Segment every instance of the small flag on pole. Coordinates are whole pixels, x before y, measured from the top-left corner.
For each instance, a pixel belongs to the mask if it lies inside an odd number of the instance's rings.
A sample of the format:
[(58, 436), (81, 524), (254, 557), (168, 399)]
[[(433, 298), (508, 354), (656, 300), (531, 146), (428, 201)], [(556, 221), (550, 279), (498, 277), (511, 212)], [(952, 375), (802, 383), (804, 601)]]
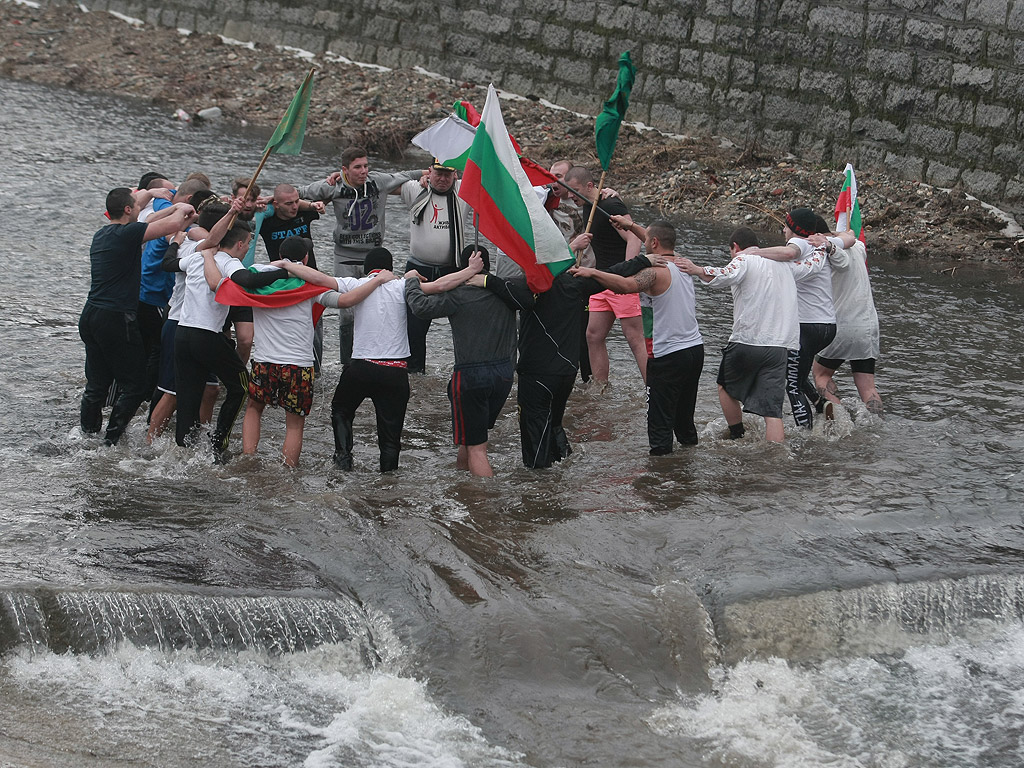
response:
[(837, 231), (851, 230), (859, 241), (865, 242), (857, 189), (857, 184), (853, 166), (848, 163), (845, 170), (845, 177), (843, 186), (836, 204), (835, 215)]
[(524, 270), (530, 290), (538, 294), (549, 289), (555, 276), (573, 264), (573, 257), (560, 231), (539, 200), (514, 148), (505, 125), (496, 91), (491, 84), (470, 153), (458, 195), (474, 209), (479, 218), (479, 231), (496, 245)]
[(461, 172), (465, 167), (476, 130), (471, 124), (454, 114), (432, 125), (412, 138), (411, 142), (426, 151), (443, 164)]
[(616, 145), (620, 127), (628, 107), (630, 94), (635, 80), (636, 70), (631, 60), (629, 51), (625, 51), (619, 58), (619, 70), (615, 90), (609, 100), (604, 103), (601, 113), (597, 117), (595, 123), (595, 136), (597, 153), (603, 171), (607, 171)]
[(272, 152), (280, 154), (293, 155), (298, 155), (301, 150), (313, 87), (313, 78), (314, 70), (311, 69), (296, 94), (264, 150), (265, 155)]

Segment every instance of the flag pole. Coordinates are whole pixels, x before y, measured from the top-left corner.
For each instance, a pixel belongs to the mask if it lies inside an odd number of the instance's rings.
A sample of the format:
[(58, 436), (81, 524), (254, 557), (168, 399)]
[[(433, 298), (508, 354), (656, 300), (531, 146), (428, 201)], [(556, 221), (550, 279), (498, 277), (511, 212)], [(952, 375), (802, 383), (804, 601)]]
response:
[[(600, 178), (599, 183), (596, 189), (597, 193), (597, 199), (591, 204), (591, 208), (586, 227), (583, 234), (590, 233), (595, 214), (598, 209), (598, 204), (600, 201), (600, 190), (604, 188), (604, 183), (607, 171), (603, 169)], [(576, 252), (576, 259), (575, 266), (579, 267), (581, 263), (583, 250)], [(610, 214), (602, 210), (606, 216), (610, 217)]]
[[(252, 177), (244, 195), (243, 200), (248, 199), (254, 186), (270, 155), (273, 151), (274, 147), (268, 144), (255, 172)], [(299, 91), (301, 92), (306, 86), (315, 73), (315, 67), (311, 67), (300, 86)], [(229, 224), (229, 229), (234, 225), (236, 214), (232, 218)]]

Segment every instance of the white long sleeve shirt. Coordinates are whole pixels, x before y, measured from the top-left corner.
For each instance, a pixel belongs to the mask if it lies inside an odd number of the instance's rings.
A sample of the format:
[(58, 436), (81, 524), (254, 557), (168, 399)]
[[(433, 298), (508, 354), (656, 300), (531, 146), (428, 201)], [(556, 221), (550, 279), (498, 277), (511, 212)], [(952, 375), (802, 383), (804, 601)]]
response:
[(796, 286), (793, 270), (789, 263), (772, 261), (749, 251), (739, 252), (726, 267), (704, 267), (705, 274), (714, 278), (707, 285), (730, 287), (733, 297), (733, 330), (728, 341), (755, 346), (767, 346), (799, 349), (799, 329)]

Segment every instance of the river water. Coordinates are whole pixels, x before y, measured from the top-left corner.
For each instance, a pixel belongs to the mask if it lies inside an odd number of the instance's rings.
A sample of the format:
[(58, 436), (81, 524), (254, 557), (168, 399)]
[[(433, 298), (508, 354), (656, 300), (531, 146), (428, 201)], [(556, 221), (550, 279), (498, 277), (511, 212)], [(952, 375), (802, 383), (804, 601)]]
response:
[[(141, 418), (118, 447), (102, 448), (78, 434), (77, 411), (84, 380), (76, 322), (88, 288), (88, 248), (108, 190), (155, 168), (175, 178), (203, 169), (219, 190), (254, 167), (267, 136), (219, 125), (185, 126), (146, 104), (0, 81), (0, 203), (10, 215), (1, 231), (0, 356), (3, 360), (0, 463), (0, 764), (16, 766), (734, 766), (738, 768), (808, 766), (1019, 766), (1024, 760), (1024, 537), (1020, 505), (1022, 478), (1021, 289), (995, 270), (938, 274), (931, 265), (872, 264), (883, 346), (878, 382), (888, 411), (882, 421), (857, 408), (850, 378), (839, 381), (851, 404), (828, 429), (788, 434), (785, 446), (723, 441), (713, 374), (732, 319), (728, 293), (698, 288), (698, 311), (709, 354), (698, 404), (701, 446), (658, 459), (647, 457), (642, 389), (621, 336), (611, 338), (613, 389), (604, 397), (574, 394), (566, 423), (577, 453), (555, 469), (531, 472), (521, 468), (514, 407), (506, 407), (490, 442), (497, 479), (474, 479), (454, 470), (445, 387), (452, 346), (444, 323), (431, 330), (428, 375), (415, 379), (401, 471), (377, 474), (370, 410), (357, 420), (356, 472), (341, 475), (330, 465), (329, 400), (340, 370), (329, 354), (307, 429), (301, 469), (288, 471), (277, 460), (284, 422), (268, 409), (260, 455), (219, 466), (164, 439), (146, 448)], [(263, 180), (309, 182), (336, 168), (336, 148), (310, 143), (299, 158), (271, 158)], [(721, 228), (685, 224), (684, 250), (699, 261), (724, 262)], [(400, 261), (408, 246), (396, 204), (388, 238)], [(319, 252), (329, 254), (330, 222), (316, 230)], [(336, 350), (336, 323), (328, 321), (327, 350)]]

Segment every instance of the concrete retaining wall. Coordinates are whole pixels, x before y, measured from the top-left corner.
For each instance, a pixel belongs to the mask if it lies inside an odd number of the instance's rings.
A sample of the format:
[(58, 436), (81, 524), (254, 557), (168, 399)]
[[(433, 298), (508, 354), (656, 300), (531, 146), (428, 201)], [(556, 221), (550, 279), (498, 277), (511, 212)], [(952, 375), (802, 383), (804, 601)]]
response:
[(152, 23), (335, 54), (395, 68), (416, 65), (462, 80), (494, 83), (510, 91), (538, 96), (592, 114), (613, 87), (617, 55), (628, 48), (639, 71), (629, 117), (672, 132), (709, 132), (792, 152), (806, 161), (880, 169), (947, 187), (959, 182), (979, 197), (1021, 210), (1024, 200), (1024, 0), (850, 0), (819, 5), (801, 0), (443, 0), (431, 3), (408, 0), (222, 0), (214, 5), (207, 0), (97, 0), (90, 9), (118, 11)]

